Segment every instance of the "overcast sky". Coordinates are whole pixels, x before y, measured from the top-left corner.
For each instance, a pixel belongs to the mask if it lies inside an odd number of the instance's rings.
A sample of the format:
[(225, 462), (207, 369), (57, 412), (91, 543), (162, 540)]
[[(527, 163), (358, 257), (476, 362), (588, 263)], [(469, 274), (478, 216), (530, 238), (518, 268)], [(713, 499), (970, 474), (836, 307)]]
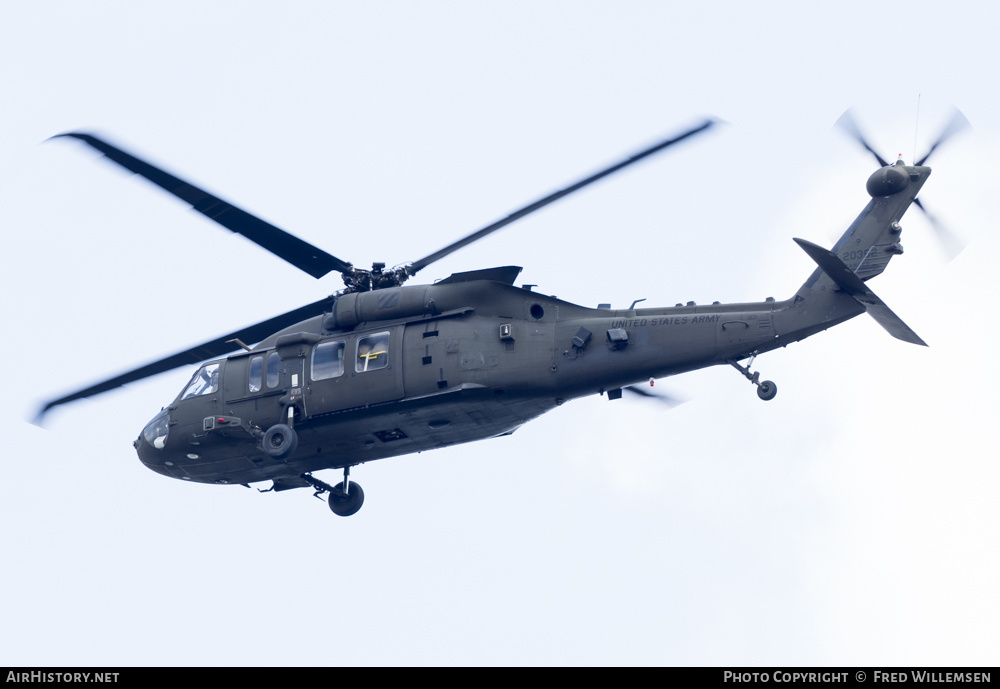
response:
[[(995, 35), (1000, 9), (988, 2), (837, 3), (499, 2), (174, 2), (12, 3), (0, 4), (0, 207), (5, 369), (0, 433), (6, 490), (0, 504), (0, 665), (433, 664), (995, 665), (1000, 662), (996, 362), (997, 159), (1000, 131)], [(967, 242), (965, 252), (947, 263), (928, 224), (915, 209), (903, 218), (905, 253), (870, 285), (931, 347), (895, 341), (867, 316), (758, 359), (755, 366), (780, 389), (768, 404), (730, 367), (701, 371), (657, 383), (690, 401), (672, 411), (640, 400), (593, 397), (569, 403), (507, 437), (356, 467), (367, 501), (355, 518), (337, 518), (307, 490), (274, 493), (169, 480), (142, 467), (130, 445), (144, 424), (185, 385), (189, 367), (55, 410), (42, 429), (27, 423), (41, 403), (140, 364), (320, 298), (342, 287), (336, 273), (318, 282), (72, 141), (45, 139), (70, 129), (96, 132), (358, 266), (414, 260), (578, 178), (712, 114), (728, 125), (613, 176), (429, 267), (421, 279), (499, 265), (523, 265), (520, 281), (580, 305), (764, 300), (789, 297), (815, 267), (791, 237), (832, 245), (867, 203), (864, 183), (876, 163), (832, 125), (850, 106), (885, 158), (922, 156), (955, 105), (975, 127), (935, 154), (921, 200)]]

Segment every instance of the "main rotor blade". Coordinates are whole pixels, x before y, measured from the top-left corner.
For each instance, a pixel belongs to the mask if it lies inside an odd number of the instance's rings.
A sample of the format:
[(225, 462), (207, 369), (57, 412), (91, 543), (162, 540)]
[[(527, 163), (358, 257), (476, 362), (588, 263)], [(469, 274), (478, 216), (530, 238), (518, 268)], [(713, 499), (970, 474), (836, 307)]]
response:
[(968, 120), (961, 111), (955, 108), (951, 118), (942, 131), (935, 142), (928, 151), (915, 165), (924, 165), (926, 161), (935, 150), (942, 144), (954, 135), (966, 128), (971, 126)]
[(859, 143), (875, 157), (881, 167), (886, 167), (889, 163), (885, 160), (875, 151), (861, 132), (851, 113), (851, 109), (847, 109), (835, 124), (840, 127)]
[(661, 393), (655, 392), (639, 385), (634, 385), (623, 388), (623, 390), (645, 398), (658, 401), (664, 404), (669, 408), (678, 406), (686, 402), (687, 400), (668, 395)]
[(256, 343), (285, 328), (312, 317), (323, 314), (333, 301), (330, 296), (318, 301), (201, 344), (57, 399), (46, 403), (39, 412), (35, 420), (36, 424), (40, 422), (45, 413), (54, 407), (69, 402), (93, 396), (136, 381), (189, 364), (194, 364), (230, 353), (240, 348), (232, 342), (236, 339), (249, 343)]
[(319, 278), (334, 270), (342, 272), (351, 270), (351, 265), (267, 222), (120, 149), (93, 135), (79, 132), (68, 132), (51, 138), (70, 137), (85, 142), (119, 165), (145, 178), (170, 193), (192, 205), (195, 210), (233, 232), (240, 234), (314, 277)]
[(410, 264), (405, 267), (407, 273), (412, 276), (430, 264), (460, 249), (561, 198), (668, 147), (706, 130), (715, 125), (715, 120), (708, 119), (704, 123), (673, 138), (661, 142), (645, 150), (578, 182), (545, 197), (518, 210), (499, 221), (485, 227), (455, 242), (432, 254)]

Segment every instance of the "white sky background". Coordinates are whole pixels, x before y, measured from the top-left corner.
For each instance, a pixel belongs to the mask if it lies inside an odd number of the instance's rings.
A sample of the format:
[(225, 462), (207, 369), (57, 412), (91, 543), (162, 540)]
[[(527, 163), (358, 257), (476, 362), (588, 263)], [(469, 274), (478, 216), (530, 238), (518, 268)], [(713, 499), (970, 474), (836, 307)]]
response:
[[(996, 200), (1000, 123), (994, 43), (1000, 12), (994, 3), (776, 3), (556, 2), (452, 3), (174, 3), (4, 3), (0, 8), (0, 206), (5, 370), (2, 420), (4, 496), (0, 502), (0, 665), (402, 664), (997, 664), (1000, 617), (996, 425)], [(338, 519), (306, 490), (276, 494), (171, 481), (141, 467), (130, 441), (191, 374), (188, 368), (53, 411), (44, 430), (26, 423), (43, 401), (339, 290), (337, 275), (316, 281), (73, 142), (43, 140), (67, 130), (92, 130), (357, 265), (411, 261), (710, 113), (730, 123), (519, 222), (423, 271), (424, 280), (495, 265), (524, 265), (520, 282), (584, 305), (758, 300), (789, 297), (814, 267), (792, 236), (831, 245), (864, 206), (873, 160), (832, 125), (850, 105), (885, 158), (913, 158), (918, 93), (917, 156), (924, 152), (955, 105), (975, 127), (937, 154), (921, 200), (968, 243), (965, 252), (948, 264), (916, 210), (903, 217), (906, 250), (871, 286), (931, 347), (904, 345), (865, 316), (756, 362), (780, 393), (768, 404), (732, 368), (714, 368), (657, 384), (691, 401), (672, 411), (626, 398), (576, 400), (505, 438), (364, 465), (351, 474), (366, 489), (366, 506), (352, 519)]]

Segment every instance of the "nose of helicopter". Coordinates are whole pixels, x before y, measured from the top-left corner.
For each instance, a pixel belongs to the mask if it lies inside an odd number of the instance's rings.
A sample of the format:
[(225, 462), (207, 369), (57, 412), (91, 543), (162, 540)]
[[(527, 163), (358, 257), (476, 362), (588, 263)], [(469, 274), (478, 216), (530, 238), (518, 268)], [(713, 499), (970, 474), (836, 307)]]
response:
[(164, 450), (169, 431), (169, 413), (167, 409), (162, 409), (143, 429), (133, 443), (134, 447), (141, 462), (150, 469), (158, 473), (168, 476), (174, 475), (169, 471), (170, 462), (167, 454)]

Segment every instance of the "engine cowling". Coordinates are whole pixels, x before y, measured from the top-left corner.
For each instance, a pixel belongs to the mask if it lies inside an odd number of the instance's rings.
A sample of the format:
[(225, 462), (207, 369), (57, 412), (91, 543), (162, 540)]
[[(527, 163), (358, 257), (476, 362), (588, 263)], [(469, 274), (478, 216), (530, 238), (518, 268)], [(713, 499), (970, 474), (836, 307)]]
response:
[(323, 327), (327, 330), (350, 330), (360, 323), (369, 321), (386, 320), (418, 316), (428, 311), (428, 305), (424, 298), (426, 286), (403, 286), (372, 291), (346, 294), (337, 298), (331, 313), (324, 318)]

